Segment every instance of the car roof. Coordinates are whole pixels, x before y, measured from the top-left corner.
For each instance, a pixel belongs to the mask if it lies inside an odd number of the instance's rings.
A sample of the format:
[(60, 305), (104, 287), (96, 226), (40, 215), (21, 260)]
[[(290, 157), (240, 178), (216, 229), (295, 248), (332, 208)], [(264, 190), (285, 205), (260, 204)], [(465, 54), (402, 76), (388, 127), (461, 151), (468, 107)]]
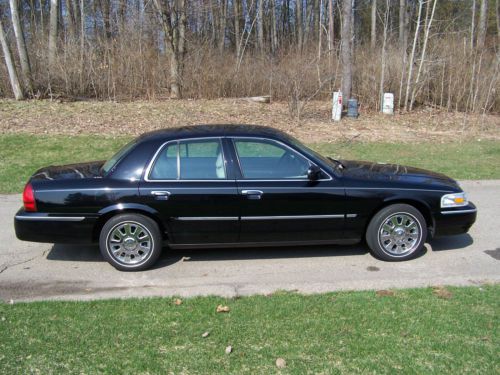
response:
[(169, 128), (158, 130), (146, 133), (140, 136), (139, 140), (164, 140), (195, 137), (212, 137), (235, 136), (263, 136), (282, 139), (290, 137), (285, 133), (274, 128), (258, 125), (234, 124), (201, 124), (199, 125), (193, 125)]

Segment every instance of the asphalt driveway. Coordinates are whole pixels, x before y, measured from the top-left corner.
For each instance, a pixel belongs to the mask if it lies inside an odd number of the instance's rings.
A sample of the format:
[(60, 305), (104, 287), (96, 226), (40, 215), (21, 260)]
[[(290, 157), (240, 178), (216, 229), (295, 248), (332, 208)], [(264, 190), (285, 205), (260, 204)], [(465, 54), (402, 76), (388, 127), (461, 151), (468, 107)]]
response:
[(13, 216), (22, 203), (19, 195), (0, 195), (0, 300), (77, 299), (116, 298), (124, 297), (217, 295), (230, 296), (271, 293), (277, 290), (295, 290), (306, 293), (340, 290), (379, 289), (444, 285), (470, 285), (500, 281), (500, 180), (492, 181), (463, 181), (462, 185), (479, 209), (478, 220), (469, 234), (437, 239), (427, 245), (425, 254), (411, 261), (399, 263), (382, 262), (372, 257), (364, 245), (246, 249), (226, 249), (165, 251), (155, 269), (133, 273), (118, 272), (102, 259), (98, 247), (43, 244), (23, 242), (16, 239), (13, 226)]

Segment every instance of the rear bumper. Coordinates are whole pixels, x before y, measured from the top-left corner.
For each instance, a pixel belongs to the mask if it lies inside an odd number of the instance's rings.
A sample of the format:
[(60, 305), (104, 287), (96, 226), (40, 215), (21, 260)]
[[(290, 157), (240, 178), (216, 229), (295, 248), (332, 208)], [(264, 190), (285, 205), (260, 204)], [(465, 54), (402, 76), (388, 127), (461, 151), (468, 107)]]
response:
[(25, 241), (55, 243), (64, 243), (87, 244), (93, 242), (93, 232), (97, 217), (83, 216), (60, 215), (41, 213), (36, 213), (26, 212), (22, 209), (16, 213), (14, 220), (15, 233), (18, 239)]
[(477, 208), (472, 202), (468, 206), (452, 209), (442, 210), (437, 214), (435, 216), (435, 224), (434, 235), (439, 236), (454, 235), (467, 233), (476, 220), (477, 214)]

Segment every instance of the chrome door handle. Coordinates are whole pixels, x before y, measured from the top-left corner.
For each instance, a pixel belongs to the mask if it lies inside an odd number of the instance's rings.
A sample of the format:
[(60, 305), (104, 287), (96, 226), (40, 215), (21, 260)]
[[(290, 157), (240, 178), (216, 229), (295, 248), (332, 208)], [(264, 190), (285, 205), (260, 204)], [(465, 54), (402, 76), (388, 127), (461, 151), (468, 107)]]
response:
[(263, 195), (263, 191), (257, 190), (243, 190), (241, 191), (242, 195), (246, 195), (248, 199), (251, 199), (256, 200), (261, 199), (262, 195)]
[(168, 200), (171, 194), (169, 191), (151, 191), (151, 194), (157, 198), (155, 199), (162, 200)]

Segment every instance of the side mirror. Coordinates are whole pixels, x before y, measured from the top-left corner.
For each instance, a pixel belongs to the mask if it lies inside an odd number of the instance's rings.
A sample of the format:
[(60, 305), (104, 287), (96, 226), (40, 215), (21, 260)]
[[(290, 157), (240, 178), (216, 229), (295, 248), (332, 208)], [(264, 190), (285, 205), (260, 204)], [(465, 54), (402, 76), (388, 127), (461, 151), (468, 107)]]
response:
[(307, 172), (307, 176), (309, 180), (314, 181), (319, 179), (321, 174), (321, 169), (316, 165), (311, 165), (308, 170)]

